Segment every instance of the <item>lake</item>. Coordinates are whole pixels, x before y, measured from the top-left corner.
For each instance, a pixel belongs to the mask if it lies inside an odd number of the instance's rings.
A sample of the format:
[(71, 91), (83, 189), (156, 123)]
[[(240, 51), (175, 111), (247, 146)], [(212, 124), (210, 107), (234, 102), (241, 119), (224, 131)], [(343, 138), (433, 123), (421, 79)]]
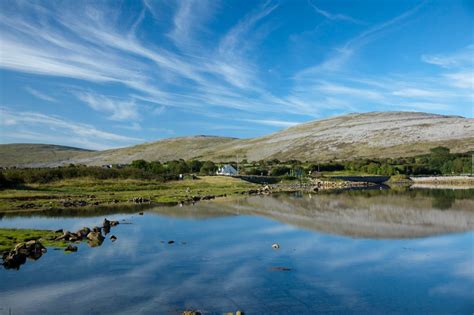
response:
[[(122, 222), (110, 232), (118, 238), (113, 243), (107, 237), (102, 246), (91, 248), (85, 243), (80, 244), (78, 252), (69, 254), (51, 248), (37, 261), (28, 261), (18, 270), (0, 269), (0, 314), (178, 314), (191, 309), (212, 314), (241, 310), (248, 314), (302, 314), (323, 313), (364, 314), (471, 314), (474, 310), (474, 190), (415, 190), (364, 190), (314, 194), (300, 193), (221, 199), (180, 207), (160, 207), (145, 210), (143, 216), (132, 210), (118, 209), (85, 213), (80, 211), (10, 215), (0, 216), (0, 227), (77, 230), (84, 226), (100, 225), (105, 217)], [(279, 244), (279, 249), (271, 248), (274, 243)]]

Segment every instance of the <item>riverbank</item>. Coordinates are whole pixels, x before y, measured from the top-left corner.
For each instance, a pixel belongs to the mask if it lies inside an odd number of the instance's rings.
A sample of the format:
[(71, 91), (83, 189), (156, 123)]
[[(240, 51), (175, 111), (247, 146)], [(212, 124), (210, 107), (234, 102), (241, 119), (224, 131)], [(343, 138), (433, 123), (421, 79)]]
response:
[(39, 211), (58, 209), (88, 209), (124, 206), (152, 204), (175, 204), (240, 194), (253, 190), (257, 191), (262, 187), (236, 178), (219, 176), (203, 176), (196, 179), (188, 179), (177, 181), (161, 182), (150, 180), (102, 180), (85, 178), (64, 180), (45, 184), (32, 184), (14, 189), (7, 189), (0, 191), (0, 212)]
[(8, 189), (0, 191), (0, 212), (23, 212), (48, 211), (61, 209), (65, 211), (75, 209), (90, 210), (101, 208), (132, 207), (143, 206), (183, 204), (229, 196), (247, 194), (269, 194), (273, 192), (314, 191), (360, 188), (370, 187), (375, 184), (364, 182), (357, 182), (329, 179), (325, 180), (313, 179), (302, 182), (295, 180), (284, 180), (277, 184), (267, 185), (256, 184), (237, 177), (221, 176), (203, 176), (176, 181), (161, 182), (150, 180), (143, 180), (121, 179), (117, 180), (107, 179), (103, 180), (86, 178), (62, 180), (44, 184), (33, 184), (13, 189)]
[(413, 176), (409, 179), (415, 184), (420, 184), (443, 185), (447, 184), (452, 185), (462, 185), (466, 186), (466, 185), (474, 187), (474, 176)]

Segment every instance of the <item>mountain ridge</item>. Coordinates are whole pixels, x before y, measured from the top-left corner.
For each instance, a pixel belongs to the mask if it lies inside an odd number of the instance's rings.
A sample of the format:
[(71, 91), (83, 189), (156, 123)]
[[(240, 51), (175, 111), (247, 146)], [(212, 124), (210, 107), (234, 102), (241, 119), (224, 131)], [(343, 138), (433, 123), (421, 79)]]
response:
[(21, 163), (15, 163), (14, 157), (4, 155), (4, 145), (0, 145), (0, 166), (54, 166), (72, 163), (91, 165), (116, 164), (125, 164), (137, 159), (153, 160), (194, 159), (225, 161), (244, 159), (250, 160), (273, 159), (287, 160), (291, 159), (328, 161), (342, 159), (410, 156), (429, 152), (430, 148), (441, 145), (449, 147), (453, 152), (466, 152), (474, 149), (474, 119), (460, 116), (445, 115), (417, 112), (370, 112), (368, 113), (355, 113), (327, 118), (299, 124), (261, 137), (245, 139), (204, 135), (170, 138), (117, 149), (81, 152), (70, 151), (61, 159), (26, 161), (20, 158)]

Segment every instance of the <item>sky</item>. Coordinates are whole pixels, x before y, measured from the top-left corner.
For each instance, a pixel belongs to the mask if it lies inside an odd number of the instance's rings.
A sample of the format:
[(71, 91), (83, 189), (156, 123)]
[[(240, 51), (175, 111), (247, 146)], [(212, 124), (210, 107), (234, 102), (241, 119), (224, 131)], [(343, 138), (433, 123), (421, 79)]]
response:
[(416, 111), (473, 117), (474, 91), (474, 1), (464, 0), (419, 1), (391, 0), (344, 1), (338, 0), (225, 0), (41, 1), (2, 0), (0, 4), (0, 143), (49, 143), (101, 150), (167, 138), (195, 135), (213, 135), (246, 138), (264, 135), (301, 123), (343, 114), (376, 111)]

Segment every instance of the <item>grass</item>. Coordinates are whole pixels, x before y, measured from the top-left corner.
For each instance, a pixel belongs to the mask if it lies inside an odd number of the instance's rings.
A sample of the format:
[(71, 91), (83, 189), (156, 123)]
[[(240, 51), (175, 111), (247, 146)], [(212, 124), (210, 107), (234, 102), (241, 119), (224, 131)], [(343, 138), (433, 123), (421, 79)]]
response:
[(155, 203), (175, 203), (183, 201), (194, 196), (217, 195), (231, 195), (254, 189), (260, 186), (235, 178), (220, 176), (204, 176), (195, 180), (189, 179), (178, 181), (172, 181), (164, 183), (151, 180), (100, 180), (87, 178), (64, 180), (46, 184), (33, 184), (21, 189), (9, 189), (0, 191), (0, 212), (19, 211), (26, 210), (30, 211), (63, 208), (62, 201), (67, 200), (85, 200), (91, 207), (95, 202), (100, 206), (130, 204), (130, 200), (135, 197), (144, 197)]
[(15, 245), (19, 243), (24, 242), (35, 239), (40, 241), (44, 246), (49, 247), (66, 247), (68, 243), (61, 241), (54, 241), (53, 239), (62, 234), (53, 231), (47, 230), (18, 229), (5, 229), (1, 228), (0, 231), (0, 253), (6, 251), (11, 250)]

